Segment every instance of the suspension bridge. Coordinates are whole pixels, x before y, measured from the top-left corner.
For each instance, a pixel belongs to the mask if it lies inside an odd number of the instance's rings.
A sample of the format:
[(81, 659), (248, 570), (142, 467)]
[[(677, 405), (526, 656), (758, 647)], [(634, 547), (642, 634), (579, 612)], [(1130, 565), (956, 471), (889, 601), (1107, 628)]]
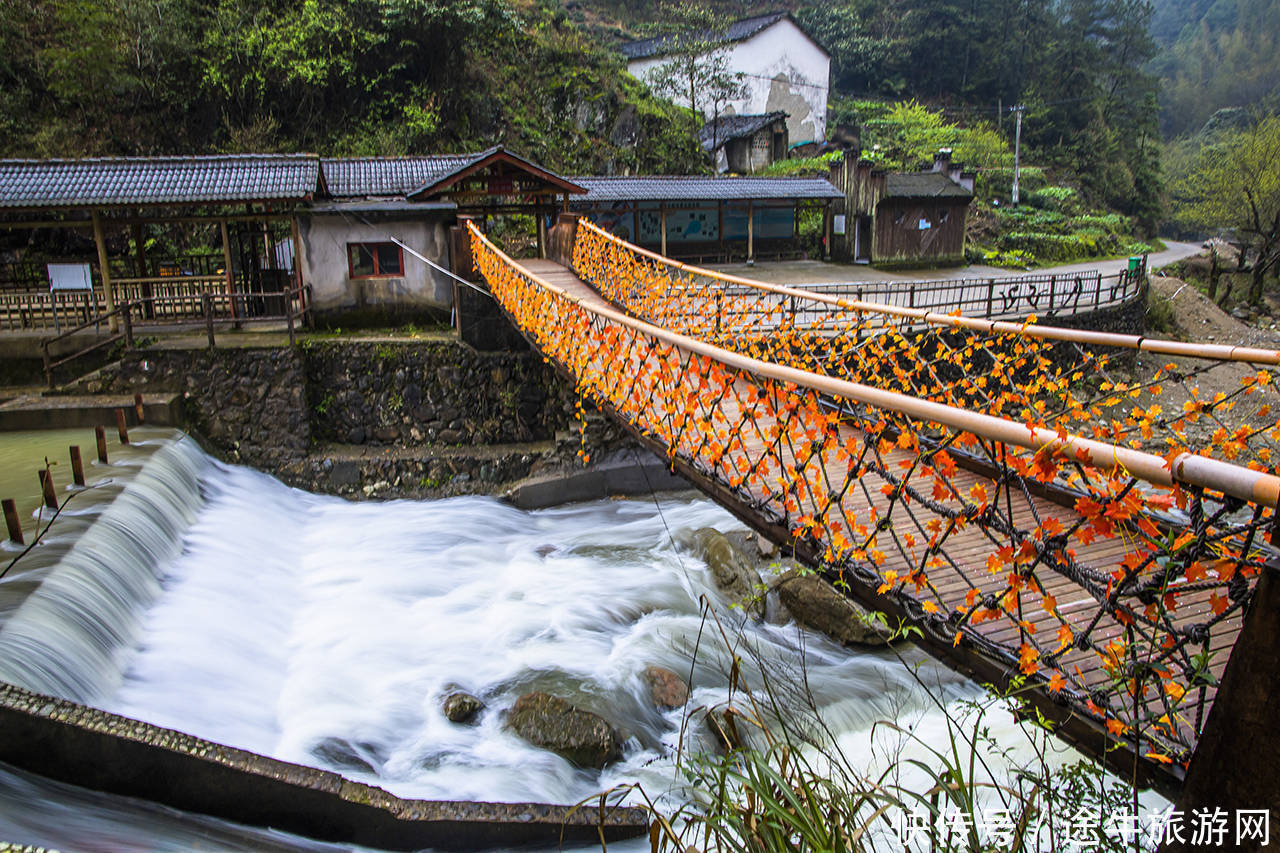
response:
[[(577, 383), (580, 393), (738, 517), (822, 573), (846, 594), (913, 631), (926, 651), (982, 682), (1012, 689), (1062, 736), (1136, 779), (1173, 795), (1184, 789), (1197, 747), (1230, 739), (1231, 722), (1213, 722), (1215, 699), (1236, 681), (1226, 663), (1262, 597), (1274, 605), (1269, 578), (1279, 485), (1272, 458), (1280, 431), (1273, 409), (1279, 351), (1193, 344), (1051, 326), (1032, 316), (1013, 321), (878, 302), (751, 281), (690, 267), (635, 247), (575, 217), (564, 216), (551, 232), (552, 260), (513, 261), (469, 223), (473, 259), (494, 298), (534, 347)], [(1235, 366), (1231, 389), (1200, 391), (1211, 370)], [(1139, 280), (1122, 276), (1106, 299), (1126, 298)], [(1101, 278), (1091, 299), (1103, 302)]]

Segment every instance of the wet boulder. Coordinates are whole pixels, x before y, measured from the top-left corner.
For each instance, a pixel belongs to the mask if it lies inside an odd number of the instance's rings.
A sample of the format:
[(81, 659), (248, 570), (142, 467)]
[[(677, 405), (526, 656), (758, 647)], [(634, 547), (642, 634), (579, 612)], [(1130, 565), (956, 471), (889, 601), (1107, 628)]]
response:
[(751, 560), (735, 547), (724, 534), (712, 528), (701, 528), (692, 535), (692, 543), (695, 551), (710, 568), (717, 587), (723, 591), (735, 605), (740, 606), (757, 617), (763, 617), (765, 613), (762, 578)]
[(824, 634), (845, 645), (874, 647), (888, 645), (891, 631), (871, 617), (867, 611), (852, 602), (824, 579), (810, 572), (799, 570), (792, 570), (783, 575), (774, 585), (781, 601), (797, 622), (806, 627)]
[(648, 688), (651, 700), (658, 709), (668, 711), (684, 706), (688, 700), (689, 692), (688, 686), (680, 676), (670, 670), (655, 666), (647, 666), (642, 674), (642, 679)]
[(577, 708), (566, 700), (542, 692), (534, 692), (522, 696), (508, 712), (506, 727), (532, 745), (555, 752), (578, 766), (598, 769), (622, 756), (622, 740), (609, 722), (595, 713)]
[(484, 709), (485, 705), (480, 699), (469, 693), (459, 690), (454, 690), (445, 696), (441, 705), (443, 713), (453, 723), (470, 723), (480, 711)]

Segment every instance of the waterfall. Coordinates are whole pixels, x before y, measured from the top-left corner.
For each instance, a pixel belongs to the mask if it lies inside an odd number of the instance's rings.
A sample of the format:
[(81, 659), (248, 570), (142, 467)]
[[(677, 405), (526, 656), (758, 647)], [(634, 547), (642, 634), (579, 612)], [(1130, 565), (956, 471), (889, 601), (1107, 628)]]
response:
[(134, 651), (141, 617), (160, 595), (163, 572), (181, 552), (183, 534), (197, 516), (203, 503), (200, 488), (201, 476), (211, 462), (191, 438), (183, 438), (161, 448), (52, 569), (37, 589), (13, 612), (0, 631), (0, 680), (44, 693), (91, 705), (112, 694), (120, 683), (126, 659)]

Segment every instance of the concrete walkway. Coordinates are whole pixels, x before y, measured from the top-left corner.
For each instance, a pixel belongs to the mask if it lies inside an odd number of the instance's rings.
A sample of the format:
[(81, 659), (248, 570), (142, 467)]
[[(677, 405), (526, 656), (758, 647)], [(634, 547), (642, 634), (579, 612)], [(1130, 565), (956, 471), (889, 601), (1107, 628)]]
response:
[[(956, 268), (886, 271), (862, 264), (842, 264), (819, 261), (794, 261), (762, 262), (752, 266), (742, 263), (708, 265), (708, 269), (770, 283), (800, 285), (815, 283), (876, 282), (913, 282), (979, 278), (983, 279), (1011, 277), (1030, 274), (1057, 274), (1064, 275), (1100, 272), (1104, 275), (1112, 275), (1127, 267), (1127, 258), (1091, 261), (1025, 271), (977, 265)], [(1200, 244), (1165, 241), (1166, 250), (1149, 256), (1149, 269), (1153, 270), (1198, 253), (1201, 249)]]

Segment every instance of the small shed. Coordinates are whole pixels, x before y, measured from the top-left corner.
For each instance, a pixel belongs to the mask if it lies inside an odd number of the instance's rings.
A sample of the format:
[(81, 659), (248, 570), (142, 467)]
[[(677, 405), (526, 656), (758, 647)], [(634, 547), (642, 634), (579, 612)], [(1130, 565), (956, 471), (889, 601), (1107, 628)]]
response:
[(834, 213), (832, 252), (834, 258), (887, 266), (943, 266), (964, 264), (964, 237), (968, 209), (973, 197), (974, 175), (951, 163), (949, 151), (939, 152), (931, 169), (912, 173), (886, 173), (867, 160), (847, 158), (831, 167), (832, 183), (841, 189), (843, 197)]
[(718, 173), (729, 172), (744, 174), (752, 174), (787, 156), (788, 148), (787, 114), (783, 110), (757, 115), (725, 115), (705, 124), (698, 135), (703, 151), (713, 155)]
[(872, 249), (873, 259), (882, 264), (931, 266), (958, 265), (964, 262), (964, 236), (966, 215), (973, 193), (944, 174), (935, 172), (905, 174), (887, 174), (884, 194), (877, 208)]
[(570, 210), (583, 213), (589, 220), (627, 240), (670, 257), (701, 260), (715, 259), (797, 256), (802, 252), (799, 239), (799, 219), (804, 210), (820, 212), (828, 226), (824, 233), (829, 234), (829, 206), (844, 195), (826, 179), (818, 177), (711, 177), (703, 176), (595, 177), (581, 176), (570, 179), (587, 190), (586, 194), (570, 201)]

